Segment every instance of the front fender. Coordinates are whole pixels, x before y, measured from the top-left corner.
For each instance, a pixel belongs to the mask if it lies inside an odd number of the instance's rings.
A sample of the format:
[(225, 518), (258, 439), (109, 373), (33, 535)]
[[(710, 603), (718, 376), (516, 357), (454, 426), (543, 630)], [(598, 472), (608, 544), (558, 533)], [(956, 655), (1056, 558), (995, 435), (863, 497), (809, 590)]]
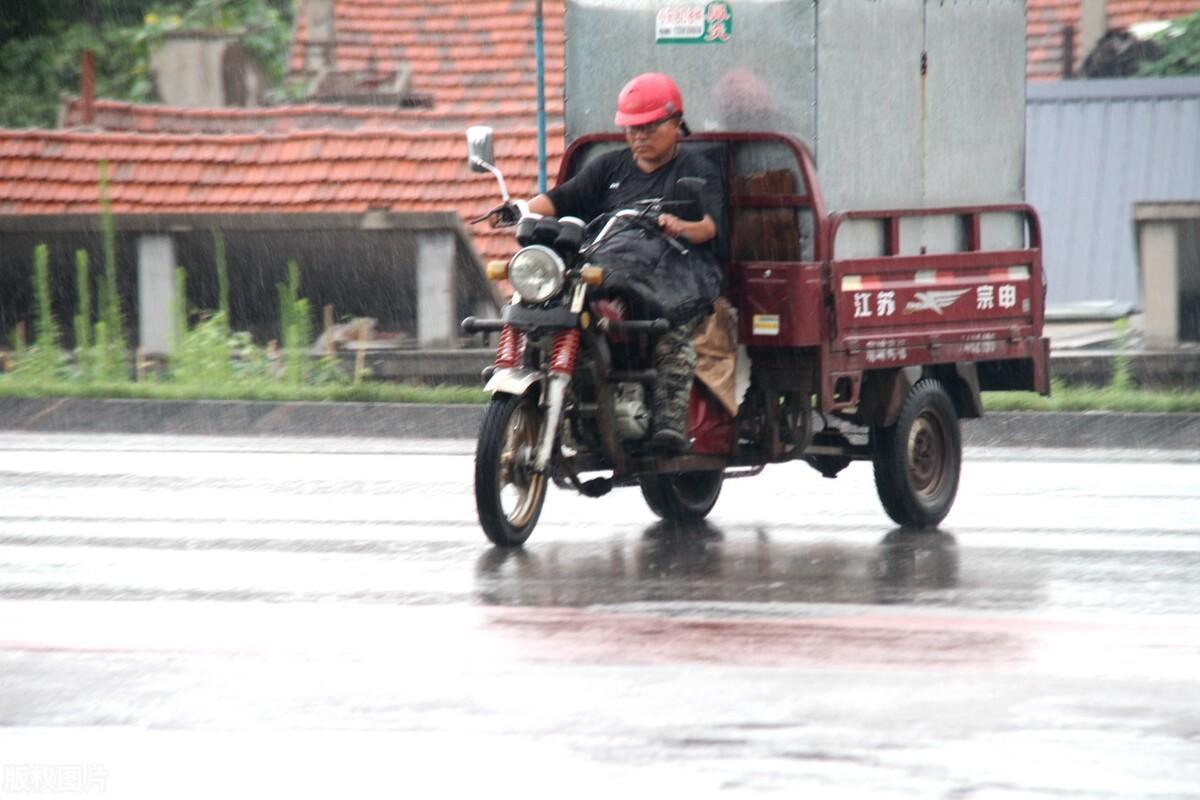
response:
[(489, 394), (501, 393), (522, 396), (534, 385), (542, 383), (546, 376), (542, 371), (526, 368), (506, 368), (495, 371), (486, 384), (485, 391)]

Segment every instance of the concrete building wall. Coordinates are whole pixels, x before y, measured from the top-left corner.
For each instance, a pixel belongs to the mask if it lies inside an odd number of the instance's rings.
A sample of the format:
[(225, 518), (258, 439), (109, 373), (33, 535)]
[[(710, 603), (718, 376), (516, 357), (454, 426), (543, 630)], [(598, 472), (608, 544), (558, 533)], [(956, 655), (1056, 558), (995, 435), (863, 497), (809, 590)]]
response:
[(198, 34), (180, 34), (168, 38), (152, 56), (151, 63), (159, 96), (167, 105), (204, 108), (217, 108), (229, 106), (256, 107), (262, 104), (265, 87), (265, 79), (261, 69), (235, 37)]
[(1145, 338), (1148, 346), (1171, 348), (1183, 342), (1200, 342), (1200, 200), (1192, 203), (1156, 203), (1139, 205), (1135, 211), (1139, 267), (1145, 315)]
[(174, 242), (170, 235), (145, 235), (138, 238), (138, 294), (137, 311), (139, 326), (138, 344), (144, 353), (157, 355), (173, 353), (179, 343), (174, 341), (175, 302), (176, 288), (176, 260)]

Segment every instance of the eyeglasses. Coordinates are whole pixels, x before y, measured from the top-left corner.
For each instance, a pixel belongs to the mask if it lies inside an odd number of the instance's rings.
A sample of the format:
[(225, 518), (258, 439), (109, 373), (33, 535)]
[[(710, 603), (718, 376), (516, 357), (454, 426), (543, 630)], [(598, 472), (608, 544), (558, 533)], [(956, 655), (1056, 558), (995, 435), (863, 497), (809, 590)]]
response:
[(641, 134), (646, 135), (650, 135), (656, 132), (661, 126), (670, 121), (679, 119), (679, 115), (675, 114), (656, 121), (640, 125), (626, 126), (625, 131), (626, 135), (633, 136)]

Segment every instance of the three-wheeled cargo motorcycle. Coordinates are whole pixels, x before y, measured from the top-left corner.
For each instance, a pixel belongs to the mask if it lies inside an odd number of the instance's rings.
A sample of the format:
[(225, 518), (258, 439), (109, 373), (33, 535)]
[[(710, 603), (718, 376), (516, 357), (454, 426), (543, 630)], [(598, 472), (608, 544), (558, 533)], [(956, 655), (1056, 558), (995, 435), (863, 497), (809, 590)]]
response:
[[(581, 220), (526, 219), (514, 225), (518, 247), (510, 260), (488, 263), (488, 278), (509, 283), (514, 293), (498, 319), (464, 319), (465, 333), (498, 335), (495, 362), (486, 372), (487, 407), (477, 442), (474, 481), (479, 520), (488, 539), (500, 546), (520, 546), (536, 526), (550, 483), (596, 498), (616, 487), (637, 485), (651, 511), (666, 520), (702, 519), (713, 509), (726, 479), (757, 475), (769, 464), (802, 460), (830, 479), (857, 459), (872, 461), (878, 495), (887, 514), (902, 526), (934, 527), (948, 514), (956, 495), (962, 463), (961, 421), (982, 415), (981, 390), (1049, 391), (1048, 340), (1042, 337), (1045, 292), (1038, 216), (1028, 204), (1010, 204), (827, 213), (811, 155), (803, 143), (779, 132), (696, 133), (681, 144), (712, 160), (727, 204), (727, 300), (736, 312), (737, 369), (744, 377), (733, 412), (699, 379), (693, 385), (685, 453), (666, 457), (651, 448), (648, 399), (657, 376), (650, 359), (654, 340), (670, 327), (664, 318), (633, 318), (627, 306), (604, 291), (605, 264), (591, 258), (605, 238), (631, 229), (646, 237), (664, 236), (654, 221), (664, 208), (689, 213), (689, 190), (616, 212), (585, 226)], [(964, 232), (961, 250), (943, 253), (905, 252), (900, 233), (910, 221), (950, 219)], [(471, 169), (497, 175), (505, 203), (493, 214), (493, 222), (513, 209), (493, 155), (493, 131), (478, 126), (467, 132)], [(619, 134), (579, 136), (567, 149), (557, 178), (566, 180), (594, 155), (621, 142)], [(839, 255), (839, 231), (848, 224), (877, 226), (883, 243), (882, 255)], [(1024, 228), (1024, 246), (984, 249), (981, 220), (1008, 216)], [(769, 150), (771, 170), (750, 154)]]

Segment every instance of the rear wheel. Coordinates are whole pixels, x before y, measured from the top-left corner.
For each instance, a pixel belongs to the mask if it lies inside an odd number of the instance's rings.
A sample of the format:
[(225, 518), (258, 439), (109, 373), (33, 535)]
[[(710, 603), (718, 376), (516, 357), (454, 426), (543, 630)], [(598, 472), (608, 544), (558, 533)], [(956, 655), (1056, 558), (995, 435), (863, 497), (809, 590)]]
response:
[(651, 510), (662, 519), (670, 521), (702, 520), (713, 508), (720, 494), (724, 478), (722, 470), (670, 474), (658, 474), (639, 477), (642, 494)]
[(533, 472), (532, 465), (545, 418), (533, 396), (495, 395), (486, 409), (478, 440), (475, 463), (475, 492), (478, 515), (484, 532), (490, 541), (501, 546), (512, 547), (522, 545), (531, 533), (540, 515), (546, 495), (547, 474)]
[(873, 429), (875, 483), (884, 509), (893, 520), (903, 526), (934, 527), (948, 514), (956, 495), (962, 462), (960, 425), (952, 400), (941, 383), (933, 379), (925, 379), (916, 384), (905, 399), (895, 425)]

